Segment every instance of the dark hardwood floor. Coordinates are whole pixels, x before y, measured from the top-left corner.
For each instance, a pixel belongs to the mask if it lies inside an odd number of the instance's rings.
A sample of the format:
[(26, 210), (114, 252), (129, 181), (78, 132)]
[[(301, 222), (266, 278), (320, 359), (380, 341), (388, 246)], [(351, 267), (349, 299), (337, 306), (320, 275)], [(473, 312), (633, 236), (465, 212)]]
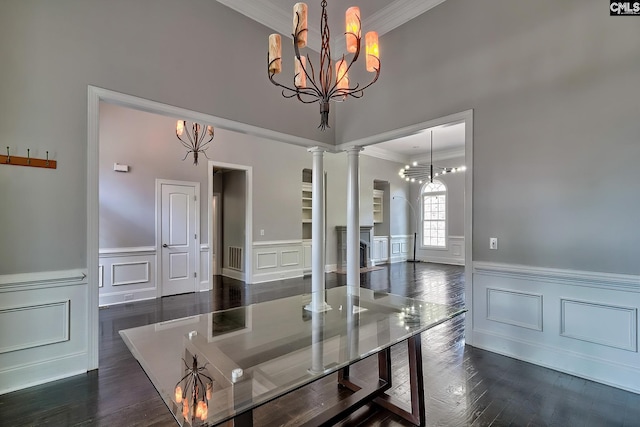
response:
[[(631, 393), (467, 346), (464, 342), (464, 315), (425, 333), (422, 340), (428, 426), (640, 426), (640, 395)], [(308, 292), (311, 286), (309, 277), (247, 286), (241, 282), (217, 277), (212, 292), (182, 295), (100, 309), (100, 370), (0, 396), (0, 426), (44, 425), (57, 426), (93, 425), (106, 426), (172, 426), (177, 425), (154, 388), (119, 336), (119, 330), (186, 316)], [(464, 280), (462, 267), (420, 263), (400, 263), (360, 275), (362, 287), (446, 303), (464, 302)], [(254, 424), (262, 426), (295, 425), (308, 419), (327, 405), (345, 396), (346, 391), (337, 387), (335, 374), (254, 410)], [(364, 407), (342, 422), (341, 426), (405, 426), (409, 424), (393, 415), (372, 407)], [(394, 359), (393, 387), (389, 393), (408, 402), (406, 347), (399, 345), (391, 351)], [(377, 361), (369, 358), (353, 366), (351, 373), (365, 379), (376, 369), (365, 369)], [(331, 273), (327, 275), (327, 288), (345, 284), (346, 275)]]

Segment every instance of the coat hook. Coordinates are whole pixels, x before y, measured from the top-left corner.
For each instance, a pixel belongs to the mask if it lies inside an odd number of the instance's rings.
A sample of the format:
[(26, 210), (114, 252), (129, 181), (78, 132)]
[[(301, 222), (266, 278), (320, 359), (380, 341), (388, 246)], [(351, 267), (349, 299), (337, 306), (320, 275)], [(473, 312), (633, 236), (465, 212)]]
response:
[(10, 156), (10, 150), (8, 146), (7, 147), (7, 157), (6, 162), (8, 165), (11, 161)]
[(30, 149), (27, 149), (27, 164), (30, 165)]
[(48, 151), (46, 151), (46, 166), (49, 166), (49, 164)]

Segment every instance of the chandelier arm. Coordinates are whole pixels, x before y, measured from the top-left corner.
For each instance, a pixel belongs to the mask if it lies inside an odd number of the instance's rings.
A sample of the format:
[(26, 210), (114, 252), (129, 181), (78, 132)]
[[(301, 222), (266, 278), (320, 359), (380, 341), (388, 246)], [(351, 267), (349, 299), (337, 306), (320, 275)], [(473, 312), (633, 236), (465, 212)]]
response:
[(191, 150), (187, 151), (187, 152), (183, 158), (182, 161), (186, 160), (186, 159), (190, 153), (194, 153), (195, 155), (195, 151), (194, 150)]
[(209, 148), (208, 146), (211, 141), (208, 141), (203, 144), (202, 144), (198, 147), (198, 151), (199, 151), (203, 152)]
[(320, 73), (319, 77), (322, 95), (325, 97), (329, 94), (331, 82), (333, 79), (333, 70), (331, 66), (330, 32), (326, 8), (326, 0), (321, 3), (322, 8), (321, 23), (321, 35), (320, 66)]
[[(315, 103), (319, 101), (319, 98), (316, 97), (318, 95), (300, 92), (299, 92), (288, 94), (287, 95), (283, 89), (282, 93), (282, 97), (289, 99), (293, 98), (297, 98), (303, 103), (308, 104)], [(317, 98), (310, 100), (306, 100), (302, 99), (300, 95), (311, 96), (313, 96)]]
[[(317, 87), (316, 83), (315, 82), (316, 77), (315, 74), (315, 70), (308, 54), (306, 55), (307, 61), (307, 65), (310, 67), (311, 71), (311, 82), (318, 92), (319, 94), (320, 92), (320, 91)], [(306, 67), (304, 67), (307, 78), (309, 78), (309, 74), (306, 71)]]
[(189, 128), (185, 126), (185, 133), (189, 141), (190, 146), (194, 147), (194, 141), (191, 134), (190, 133), (188, 129)]
[[(322, 97), (322, 91), (317, 85), (315, 81), (315, 71), (312, 63), (308, 55), (306, 55), (307, 61), (306, 60), (307, 65), (311, 68), (312, 73), (311, 77), (307, 71), (307, 66), (301, 66), (304, 72), (308, 82), (312, 84), (313, 88), (312, 90), (316, 92), (318, 97)], [(294, 34), (294, 40), (293, 45), (295, 53), (296, 59), (301, 62), (301, 56), (298, 45), (296, 40), (296, 36)], [(299, 87), (295, 92), (302, 92)], [(307, 89), (312, 89), (310, 88), (304, 88)]]
[(176, 136), (180, 141), (182, 144), (188, 147), (189, 145), (190, 144), (186, 141), (184, 141), (178, 134), (176, 130)]
[[(353, 90), (352, 92), (348, 93), (348, 95), (352, 96), (355, 98), (359, 98), (364, 95), (363, 94), (364, 90), (371, 86), (372, 85), (378, 80), (380, 73), (380, 66), (379, 64), (378, 68), (375, 68), (376, 72), (376, 74), (371, 82), (369, 83), (365, 86), (361, 88)], [(380, 64), (379, 60), (378, 61)]]
[[(322, 98), (322, 94), (312, 81), (314, 88), (307, 87), (302, 90), (299, 88), (292, 88), (278, 82), (274, 79), (275, 73), (268, 70), (268, 77), (272, 84), (283, 89), (282, 94), (285, 98), (292, 98), (298, 96), (298, 93), (308, 96), (314, 96), (312, 97)], [(291, 92), (291, 95), (286, 94)]]
[(180, 140), (183, 146), (187, 149), (189, 149), (189, 150), (193, 148), (190, 144), (184, 141)]

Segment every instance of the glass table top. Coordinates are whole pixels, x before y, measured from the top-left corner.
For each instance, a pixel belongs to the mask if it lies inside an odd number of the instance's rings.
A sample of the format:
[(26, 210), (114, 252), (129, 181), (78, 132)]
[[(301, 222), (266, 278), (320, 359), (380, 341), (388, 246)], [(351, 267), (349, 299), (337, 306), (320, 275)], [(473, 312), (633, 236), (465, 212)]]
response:
[[(438, 304), (366, 289), (356, 289), (357, 295), (351, 295), (350, 288), (344, 286), (324, 291), (324, 295), (301, 295), (119, 331), (121, 336), (152, 382), (180, 425), (218, 424), (260, 405), (442, 323), (464, 312), (465, 308)], [(316, 307), (320, 298), (326, 302), (322, 311), (307, 310), (313, 300)]]

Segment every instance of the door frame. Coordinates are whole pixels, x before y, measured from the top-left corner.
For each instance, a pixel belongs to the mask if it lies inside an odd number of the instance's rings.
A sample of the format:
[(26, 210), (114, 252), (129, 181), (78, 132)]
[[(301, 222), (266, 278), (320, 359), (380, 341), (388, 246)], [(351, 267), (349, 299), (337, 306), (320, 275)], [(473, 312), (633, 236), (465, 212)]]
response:
[[(246, 284), (251, 284), (253, 280), (253, 265), (252, 261), (253, 257), (253, 213), (252, 208), (253, 192), (252, 166), (244, 165), (208, 160), (208, 204), (209, 208), (208, 221), (209, 237), (210, 247), (212, 247), (213, 239), (213, 215), (212, 211), (213, 193), (213, 184), (214, 168), (218, 168), (243, 171), (245, 172), (245, 223), (244, 256), (244, 266), (243, 279)], [(216, 242), (220, 251), (224, 250), (220, 242)], [(212, 256), (208, 256), (209, 267), (211, 266)], [(218, 262), (218, 268), (221, 273), (223, 266)], [(221, 253), (217, 253), (219, 262)], [(218, 200), (222, 201), (222, 197)]]
[(155, 183), (155, 236), (156, 258), (156, 298), (162, 297), (162, 288), (163, 284), (162, 267), (163, 258), (162, 253), (162, 244), (161, 240), (162, 232), (161, 214), (162, 210), (161, 201), (162, 203), (162, 185), (168, 185), (194, 187), (196, 196), (195, 205), (195, 231), (197, 238), (195, 242), (194, 256), (196, 277), (193, 277), (193, 292), (199, 291), (200, 275), (200, 252), (201, 248), (200, 217), (200, 182), (184, 181), (156, 178)]
[[(211, 214), (209, 215), (210, 221), (209, 226), (211, 231), (209, 238), (209, 247), (210, 251), (208, 259), (209, 259), (209, 276), (221, 275), (221, 252), (222, 234), (221, 230), (222, 226), (221, 211), (221, 207), (222, 195), (215, 191), (212, 195), (212, 201), (209, 207)], [(215, 255), (215, 263), (212, 262)], [(211, 190), (212, 186), (210, 184), (209, 189)]]

